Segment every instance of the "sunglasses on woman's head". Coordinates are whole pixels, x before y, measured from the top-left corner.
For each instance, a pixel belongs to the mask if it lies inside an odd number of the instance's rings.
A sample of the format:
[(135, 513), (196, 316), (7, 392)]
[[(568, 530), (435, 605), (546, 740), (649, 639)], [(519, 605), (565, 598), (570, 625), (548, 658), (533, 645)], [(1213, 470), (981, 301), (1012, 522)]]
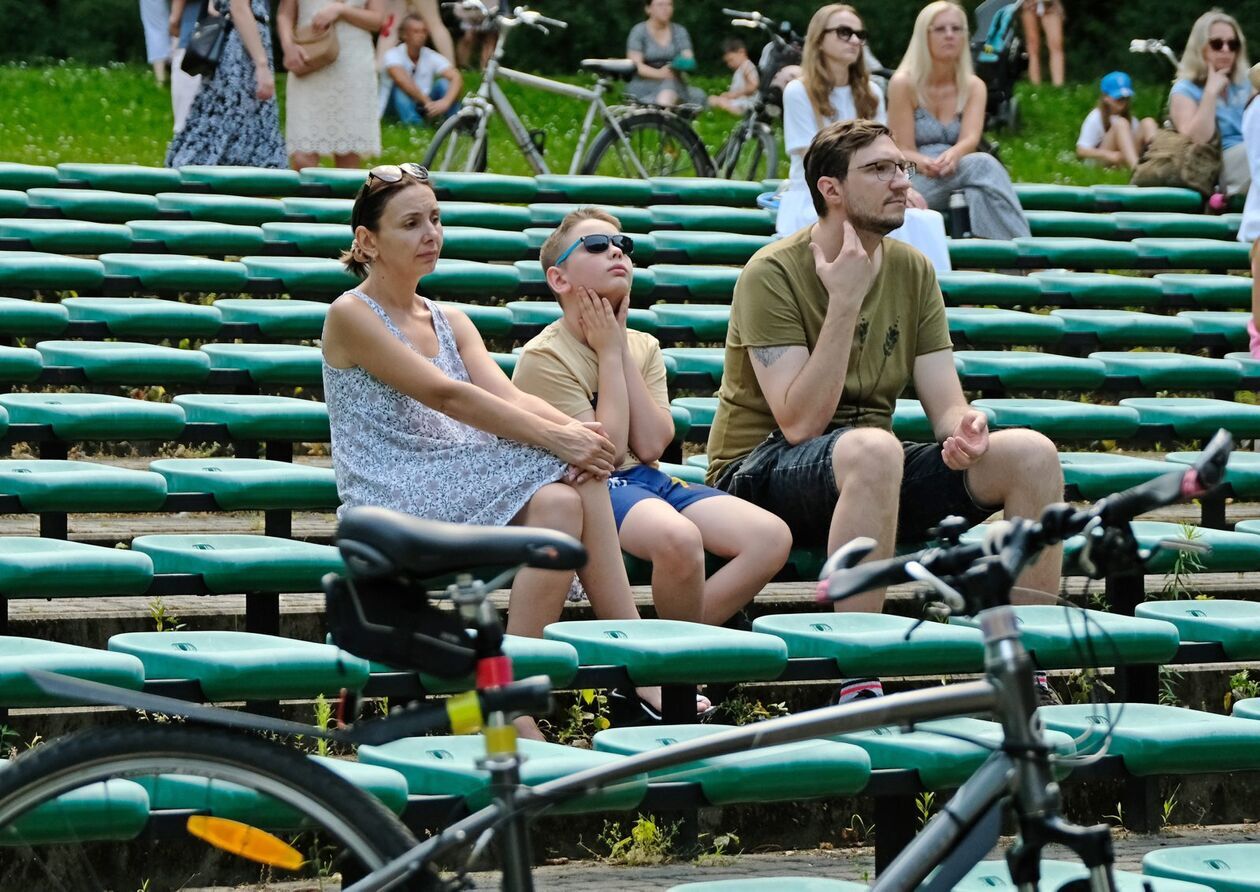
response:
[(863, 29), (854, 29), (845, 25), (841, 25), (832, 28), (824, 29), (823, 34), (834, 33), (841, 42), (851, 42), (854, 38), (860, 44), (865, 44), (867, 39), (868, 32)]
[(621, 234), (592, 234), (578, 238), (559, 258), (554, 265), (560, 266), (579, 246), (583, 246), (588, 253), (597, 254), (607, 251), (610, 244), (617, 248), (626, 256), (632, 256), (634, 251), (634, 243), (631, 237)]
[(430, 179), (429, 171), (425, 167), (413, 162), (406, 162), (400, 165), (380, 165), (371, 169), (368, 174), (367, 182), (370, 186), (375, 181), (388, 184), (397, 183), (406, 175), (411, 177), (423, 183), (428, 183)]
[(1238, 52), (1241, 47), (1241, 41), (1236, 38), (1229, 39), (1217, 38), (1212, 38), (1208, 40), (1208, 44), (1212, 50), (1219, 51), (1226, 49), (1232, 52)]

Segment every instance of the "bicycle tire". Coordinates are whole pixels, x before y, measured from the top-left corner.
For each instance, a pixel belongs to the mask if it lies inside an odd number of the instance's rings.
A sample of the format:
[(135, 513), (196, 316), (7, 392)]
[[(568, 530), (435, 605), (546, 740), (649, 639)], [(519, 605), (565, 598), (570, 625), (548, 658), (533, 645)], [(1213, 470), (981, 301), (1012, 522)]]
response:
[(464, 112), (447, 119), (438, 129), (422, 160), (423, 166), (432, 171), (461, 171), (484, 172), (487, 166), (487, 150), (488, 136), (474, 160), (472, 156), (481, 115)]
[[(626, 136), (630, 149), (650, 176), (685, 176), (710, 177), (714, 175), (713, 163), (700, 137), (677, 116), (663, 111), (634, 111), (617, 119), (618, 125)], [(606, 126), (594, 140), (581, 166), (581, 173), (638, 179), (639, 173), (625, 155), (626, 147), (611, 128)]]
[[(154, 885), (171, 888), (272, 877), (272, 869), (221, 851), (192, 837), (162, 836), (151, 814), (144, 832), (129, 844), (95, 842), (65, 822), (64, 840), (36, 840), (20, 821), (38, 806), (60, 796), (108, 780), (147, 778), (149, 802), (193, 779), (208, 778), (214, 790), (205, 797), (240, 795), (232, 786), (260, 792), (299, 814), (298, 831), (271, 831), (313, 853), (304, 872), (340, 870), (350, 877), (381, 866), (417, 844), (409, 830), (376, 798), (295, 750), (244, 733), (198, 726), (157, 724), (77, 732), (31, 749), (10, 762), (0, 774), (0, 832), (5, 833), (0, 888), (74, 889), (145, 888), (160, 870), (170, 874)], [(325, 863), (321, 845), (326, 839), (336, 845), (336, 854)], [(404, 888), (433, 889), (428, 876), (420, 877)], [(171, 812), (170, 830), (182, 825), (181, 812)], [(270, 807), (253, 797), (244, 808)], [(121, 789), (116, 785), (92, 789), (92, 793)]]
[(754, 181), (778, 177), (778, 149), (773, 130), (763, 122), (758, 121), (750, 129), (742, 123), (733, 130), (719, 150), (715, 159), (716, 175), (721, 178)]

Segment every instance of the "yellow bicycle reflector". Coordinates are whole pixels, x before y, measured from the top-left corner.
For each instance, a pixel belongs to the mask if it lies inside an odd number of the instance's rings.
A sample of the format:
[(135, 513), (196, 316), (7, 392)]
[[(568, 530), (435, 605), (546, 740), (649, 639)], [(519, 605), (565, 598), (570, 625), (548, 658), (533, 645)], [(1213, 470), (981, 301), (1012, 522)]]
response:
[(445, 702), (445, 706), (453, 733), (457, 735), (474, 733), (482, 728), (483, 717), (477, 691), (469, 691), (448, 697)]
[(484, 732), (484, 738), (487, 755), (504, 755), (516, 752), (517, 735), (515, 727), (510, 724), (500, 727), (486, 728)]
[(265, 831), (237, 821), (205, 815), (193, 815), (187, 819), (187, 829), (190, 834), (203, 840), (219, 849), (255, 862), (288, 870), (297, 870), (304, 864), (303, 855), (277, 837)]

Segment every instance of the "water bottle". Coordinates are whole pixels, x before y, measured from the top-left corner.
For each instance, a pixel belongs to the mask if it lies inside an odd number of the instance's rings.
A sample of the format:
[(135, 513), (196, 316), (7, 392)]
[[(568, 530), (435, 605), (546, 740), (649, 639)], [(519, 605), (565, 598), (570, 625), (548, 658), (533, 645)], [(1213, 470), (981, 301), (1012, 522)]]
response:
[(949, 201), (950, 234), (953, 239), (971, 238), (972, 234), (969, 210), (964, 190), (956, 190), (951, 193)]

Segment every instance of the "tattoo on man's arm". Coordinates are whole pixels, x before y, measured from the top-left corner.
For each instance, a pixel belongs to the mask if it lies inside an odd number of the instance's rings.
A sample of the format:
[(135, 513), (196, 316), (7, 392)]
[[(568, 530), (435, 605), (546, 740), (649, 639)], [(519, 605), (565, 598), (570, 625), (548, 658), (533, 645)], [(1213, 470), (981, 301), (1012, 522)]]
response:
[(789, 346), (769, 346), (765, 347), (756, 347), (750, 348), (750, 352), (762, 367), (768, 367), (772, 365), (788, 351)]

